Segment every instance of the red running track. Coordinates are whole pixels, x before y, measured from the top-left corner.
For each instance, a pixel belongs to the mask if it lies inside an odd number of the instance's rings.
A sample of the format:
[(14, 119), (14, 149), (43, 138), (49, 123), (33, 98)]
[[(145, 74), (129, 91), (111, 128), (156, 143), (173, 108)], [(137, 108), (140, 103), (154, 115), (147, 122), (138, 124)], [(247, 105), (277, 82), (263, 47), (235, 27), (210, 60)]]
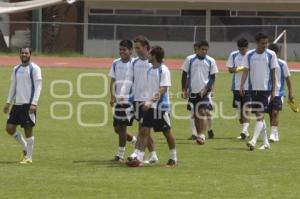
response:
[[(32, 56), (32, 61), (36, 63), (42, 67), (65, 68), (109, 68), (114, 58), (101, 58), (79, 57), (62, 57)], [(13, 66), (19, 64), (19, 56), (0, 56), (0, 66)], [(182, 64), (184, 60), (182, 59), (165, 59), (166, 65), (171, 69), (180, 69)], [(290, 70), (300, 70), (300, 62), (288, 62)], [(217, 64), (220, 71), (225, 71), (227, 70), (225, 65), (227, 61), (221, 60), (217, 60)]]

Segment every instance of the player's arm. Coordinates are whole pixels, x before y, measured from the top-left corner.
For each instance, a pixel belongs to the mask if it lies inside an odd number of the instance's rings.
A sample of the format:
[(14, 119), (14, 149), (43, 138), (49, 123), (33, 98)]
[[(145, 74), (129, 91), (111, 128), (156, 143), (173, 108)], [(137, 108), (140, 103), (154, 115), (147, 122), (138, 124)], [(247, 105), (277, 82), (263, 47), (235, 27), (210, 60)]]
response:
[(275, 96), (276, 81), (276, 71), (275, 70), (277, 69), (274, 68), (272, 69), (271, 70), (271, 75), (272, 83), (272, 87), (271, 100), (273, 100)]
[(34, 95), (32, 99), (31, 105), (29, 111), (31, 113), (32, 113), (36, 112), (37, 108), (38, 101), (41, 93), (42, 87), (42, 78), (41, 69), (39, 68), (35, 68), (33, 72), (33, 77), (34, 91)]
[(160, 86), (160, 87), (157, 93), (155, 93), (153, 97), (150, 98), (150, 100), (146, 101), (143, 108), (145, 109), (143, 110), (147, 110), (151, 108), (152, 104), (158, 101), (161, 97), (167, 90), (168, 87), (166, 86)]
[(286, 81), (288, 89), (288, 97), (290, 101), (294, 98), (293, 95), (292, 85), (290, 76), (288, 76), (287, 78), (286, 76)]
[(241, 80), (240, 89), (239, 91), (241, 96), (244, 96), (244, 86), (245, 82), (247, 79), (249, 71), (248, 68), (245, 68), (245, 70), (243, 72)]
[(182, 96), (185, 100), (187, 97), (187, 87), (186, 89), (187, 81), (187, 77), (188, 75), (186, 71), (182, 71), (181, 85), (182, 89)]
[(111, 96), (110, 101), (110, 105), (113, 106), (113, 105), (116, 101), (115, 94), (115, 78), (111, 78), (110, 85), (110, 94)]
[(201, 90), (200, 95), (201, 98), (207, 95), (208, 92), (212, 91), (213, 86), (216, 78), (216, 75), (215, 74), (211, 74), (209, 77), (209, 81), (208, 82), (204, 88), (205, 89)]
[(4, 106), (3, 111), (5, 114), (9, 112), (10, 106), (13, 101), (15, 97), (16, 89), (16, 82), (14, 69), (11, 76), (11, 82), (8, 95), (6, 103)]

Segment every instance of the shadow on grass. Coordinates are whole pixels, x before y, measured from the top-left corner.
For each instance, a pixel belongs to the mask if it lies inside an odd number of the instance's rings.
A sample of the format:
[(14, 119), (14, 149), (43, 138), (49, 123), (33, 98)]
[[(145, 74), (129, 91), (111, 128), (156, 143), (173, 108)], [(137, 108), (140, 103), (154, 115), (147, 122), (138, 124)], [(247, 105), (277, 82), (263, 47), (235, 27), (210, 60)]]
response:
[(20, 162), (14, 161), (0, 161), (0, 164), (18, 164)]
[(221, 147), (219, 148), (212, 148), (213, 150), (228, 151), (247, 151), (248, 153), (249, 149), (245, 147), (244, 148), (240, 147), (239, 148), (235, 147)]

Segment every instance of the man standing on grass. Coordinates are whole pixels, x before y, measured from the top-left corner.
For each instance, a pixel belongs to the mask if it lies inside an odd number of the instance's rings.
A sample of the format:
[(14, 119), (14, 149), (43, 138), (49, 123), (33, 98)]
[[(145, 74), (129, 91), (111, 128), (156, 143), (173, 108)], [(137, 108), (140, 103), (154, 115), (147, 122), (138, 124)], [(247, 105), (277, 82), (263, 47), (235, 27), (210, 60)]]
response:
[(268, 111), (269, 101), (273, 101), (275, 96), (276, 81), (275, 70), (278, 66), (278, 60), (275, 52), (267, 49), (268, 43), (268, 37), (263, 33), (258, 33), (255, 37), (257, 48), (249, 51), (248, 51), (243, 60), (243, 65), (245, 69), (242, 76), (240, 88), (240, 94), (243, 98), (245, 95), (245, 91), (244, 86), (248, 77), (249, 79), (249, 90), (251, 93), (251, 104), (252, 112), (256, 114), (257, 120), (252, 139), (247, 144), (250, 150), (254, 150), (256, 145), (257, 140), (260, 134), (262, 134), (263, 141), (263, 145), (259, 149), (263, 150), (270, 149), (270, 146), (265, 129), (266, 125), (264, 118), (264, 113)]
[[(6, 105), (4, 106), (3, 110), (5, 114), (10, 113), (7, 121), (6, 130), (13, 138), (17, 140), (22, 147), (22, 151), (23, 149), (21, 164), (25, 164), (32, 163), (32, 158), (34, 142), (33, 129), (35, 125), (36, 121), (36, 116), (37, 106), (41, 91), (42, 85), (42, 79), (41, 70), (39, 66), (34, 63), (30, 61), (31, 55), (31, 48), (25, 47), (20, 49), (20, 58), (22, 63), (14, 67), (11, 77), (11, 83), (8, 96)], [(17, 125), (19, 125), (23, 128), (25, 133), (26, 139), (17, 131)], [(14, 101), (11, 111), (10, 110), (11, 105)]]
[[(137, 57), (132, 60), (132, 65), (131, 69), (127, 71), (126, 78), (126, 84), (123, 85), (121, 89), (121, 96), (127, 94), (132, 87), (133, 92), (132, 95), (133, 99), (134, 113), (135, 118), (139, 123), (139, 131), (140, 131), (142, 120), (141, 120), (143, 112), (142, 108), (144, 104), (147, 99), (145, 96), (147, 96), (145, 89), (147, 86), (147, 75), (148, 71), (151, 67), (151, 66), (148, 60), (149, 52), (150, 48), (150, 44), (148, 40), (145, 36), (140, 35), (134, 38), (133, 42), (134, 49), (137, 55)], [(147, 146), (150, 154), (146, 162), (152, 164), (158, 162), (158, 158), (156, 153), (154, 149), (154, 142), (151, 136), (149, 136), (148, 142)]]
[[(209, 98), (209, 92), (211, 91), (215, 81), (215, 75), (218, 71), (218, 69), (215, 60), (211, 57), (207, 55), (209, 45), (207, 41), (200, 41), (197, 45), (198, 49), (195, 55), (190, 61), (185, 63), (183, 67), (182, 78), (182, 94), (183, 98), (189, 98), (188, 110), (192, 110), (194, 116), (193, 116), (197, 132), (196, 142), (201, 145), (205, 143), (205, 133), (207, 129), (207, 123), (209, 115), (209, 111), (212, 110), (212, 105)], [(186, 86), (186, 81), (188, 83)]]
[(164, 50), (159, 46), (155, 46), (150, 50), (149, 60), (152, 64), (152, 67), (148, 70), (146, 80), (147, 86), (144, 88), (147, 100), (145, 102), (142, 107), (143, 111), (141, 127), (139, 132), (138, 139), (136, 145), (136, 150), (134, 153), (134, 158), (129, 160), (127, 163), (128, 166), (137, 167), (143, 166), (143, 161), (145, 149), (147, 145), (150, 134), (151, 127), (156, 132), (163, 132), (168, 144), (169, 150), (169, 159), (166, 165), (168, 167), (172, 167), (176, 166), (177, 162), (177, 156), (175, 146), (175, 139), (171, 131), (171, 127), (169, 115), (170, 107), (168, 90), (171, 85), (171, 79), (169, 69), (163, 63), (164, 54)]
[(240, 114), (240, 116), (239, 121), (242, 126), (242, 131), (238, 137), (237, 138), (237, 139), (241, 139), (243, 140), (249, 137), (248, 129), (249, 125), (249, 111), (251, 110), (244, 110), (248, 108), (245, 106), (244, 108), (244, 101), (249, 101), (250, 95), (248, 89), (248, 78), (246, 79), (244, 87), (245, 93), (244, 97), (241, 97), (240, 93), (239, 92), (242, 74), (243, 69), (242, 62), (244, 57), (248, 50), (248, 41), (244, 38), (242, 38), (237, 41), (237, 44), (238, 50), (232, 52), (229, 57), (227, 62), (226, 65), (228, 67), (228, 71), (233, 74), (232, 84), (233, 100), (232, 106), (238, 110), (239, 110)]
[[(279, 119), (279, 113), (282, 109), (283, 98), (285, 97), (285, 90), (284, 85), (286, 80), (287, 85), (288, 89), (288, 101), (292, 101), (294, 97), (293, 96), (291, 79), (290, 78), (291, 75), (289, 71), (287, 63), (283, 60), (279, 58), (278, 59), (279, 68), (276, 68), (276, 81), (277, 79), (276, 88), (276, 95), (274, 99), (270, 104), (269, 110), (270, 118), (271, 131), (269, 140), (271, 141), (269, 142), (278, 142), (279, 140), (279, 133), (278, 129)], [(273, 51), (278, 55), (279, 51), (279, 46), (276, 44), (270, 44), (268, 48)]]
[(127, 131), (127, 126), (131, 126), (133, 121), (133, 110), (132, 103), (130, 100), (130, 93), (126, 93), (126, 97), (122, 103), (119, 103), (117, 100), (120, 95), (121, 86), (125, 83), (127, 71), (131, 69), (132, 59), (131, 57), (132, 53), (133, 43), (129, 40), (122, 40), (119, 45), (119, 50), (120, 58), (114, 60), (111, 68), (109, 74), (111, 78), (111, 82), (110, 87), (111, 98), (110, 102), (111, 106), (114, 106), (114, 113), (113, 124), (115, 132), (119, 135), (119, 148), (114, 160), (119, 162), (123, 162), (124, 160), (126, 141), (130, 141), (133, 144), (135, 144), (136, 140), (135, 136), (130, 135)]

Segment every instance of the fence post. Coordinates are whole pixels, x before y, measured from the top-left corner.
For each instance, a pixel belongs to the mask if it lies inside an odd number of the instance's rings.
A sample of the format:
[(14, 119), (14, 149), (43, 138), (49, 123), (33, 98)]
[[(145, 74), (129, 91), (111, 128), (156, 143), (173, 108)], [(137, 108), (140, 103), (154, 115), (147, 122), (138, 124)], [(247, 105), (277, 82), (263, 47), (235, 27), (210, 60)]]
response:
[(194, 26), (194, 32), (193, 39), (193, 43), (197, 42), (196, 41), (197, 27), (198, 26)]

